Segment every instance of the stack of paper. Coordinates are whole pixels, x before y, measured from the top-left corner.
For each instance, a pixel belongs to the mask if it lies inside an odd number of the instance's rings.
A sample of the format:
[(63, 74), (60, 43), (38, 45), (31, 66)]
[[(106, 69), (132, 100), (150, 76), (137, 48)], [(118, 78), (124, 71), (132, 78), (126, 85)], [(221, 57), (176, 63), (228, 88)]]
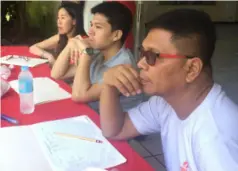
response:
[[(5, 128), (0, 129), (0, 135), (1, 139), (0, 144), (0, 170), (3, 171), (34, 171), (86, 171), (84, 170), (91, 167), (104, 169), (114, 167), (127, 161), (110, 143), (102, 134), (101, 131), (86, 115), (82, 116), (53, 121), (44, 122), (28, 126)], [(102, 141), (102, 143), (91, 142), (86, 140), (57, 135), (56, 132), (78, 136), (97, 139)]]
[[(21, 66), (25, 66), (32, 67), (48, 62), (48, 60), (47, 59), (33, 58), (24, 56), (12, 55), (8, 55), (0, 58), (1, 62), (1, 63), (6, 64), (11, 64)], [(27, 58), (29, 60), (24, 60)]]
[[(45, 77), (37, 77), (33, 79), (33, 89), (34, 103), (37, 104), (43, 103), (60, 100), (70, 98), (71, 96), (71, 94), (67, 92), (63, 89), (55, 82), (49, 78)], [(18, 94), (19, 92), (18, 80), (13, 81), (10, 81), (10, 85)]]

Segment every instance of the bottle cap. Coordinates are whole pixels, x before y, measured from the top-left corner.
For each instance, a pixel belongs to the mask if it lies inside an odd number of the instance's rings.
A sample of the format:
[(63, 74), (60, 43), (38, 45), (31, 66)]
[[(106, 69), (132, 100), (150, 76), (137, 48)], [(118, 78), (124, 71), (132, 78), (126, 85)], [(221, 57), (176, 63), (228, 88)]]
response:
[(21, 69), (21, 71), (27, 71), (29, 69), (28, 66), (22, 66)]

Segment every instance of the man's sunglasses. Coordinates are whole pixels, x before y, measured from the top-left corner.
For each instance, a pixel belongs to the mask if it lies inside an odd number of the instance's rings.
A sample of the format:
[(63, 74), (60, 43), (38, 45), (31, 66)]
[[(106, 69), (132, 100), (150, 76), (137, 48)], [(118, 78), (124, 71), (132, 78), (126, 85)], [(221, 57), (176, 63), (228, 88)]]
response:
[(156, 61), (156, 58), (194, 58), (191, 56), (187, 56), (179, 55), (171, 54), (155, 53), (151, 51), (145, 51), (143, 48), (139, 48), (140, 55), (139, 58), (140, 56), (139, 60), (140, 60), (144, 57), (145, 57), (147, 64), (151, 66), (154, 66)]

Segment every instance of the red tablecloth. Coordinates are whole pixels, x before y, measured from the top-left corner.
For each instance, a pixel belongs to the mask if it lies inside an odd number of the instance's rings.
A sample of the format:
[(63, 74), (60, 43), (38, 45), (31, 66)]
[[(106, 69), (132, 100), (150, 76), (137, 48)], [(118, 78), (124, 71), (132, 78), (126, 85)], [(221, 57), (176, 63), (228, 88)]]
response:
[[(18, 95), (12, 88), (8, 93), (3, 96), (1, 100), (1, 112), (15, 118), (15, 119), (19, 120), (21, 125), (33, 124), (39, 122), (65, 118), (76, 116), (83, 115), (83, 114), (89, 116), (99, 127), (99, 117), (97, 113), (96, 113), (85, 104), (75, 103), (70, 99), (58, 101), (37, 105), (35, 106), (35, 110), (33, 114), (28, 115), (24, 115), (20, 113), (19, 108), (19, 100)], [(129, 146), (127, 142), (123, 141), (110, 141), (127, 160), (127, 162), (117, 167), (121, 171), (148, 171), (153, 170), (151, 166), (142, 158)], [(2, 46), (1, 49), (1, 56), (12, 54), (20, 55), (35, 56), (28, 52), (28, 47), (6, 47)], [(47, 63), (30, 69), (34, 77), (50, 77), (50, 69)], [(17, 79), (19, 72), (19, 67), (15, 67), (12, 71), (12, 76), (7, 80)], [(55, 81), (63, 88), (67, 91), (71, 93), (71, 88), (67, 84), (62, 81)], [(2, 122), (2, 127), (13, 126), (5, 121), (0, 121)]]

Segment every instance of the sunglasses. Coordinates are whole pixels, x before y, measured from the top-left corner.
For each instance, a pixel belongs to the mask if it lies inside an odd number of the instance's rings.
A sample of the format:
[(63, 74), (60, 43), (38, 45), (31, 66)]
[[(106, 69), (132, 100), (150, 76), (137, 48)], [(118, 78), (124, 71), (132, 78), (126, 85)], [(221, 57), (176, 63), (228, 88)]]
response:
[(17, 58), (22, 59), (26, 61), (29, 61), (30, 60), (29, 57), (16, 55), (8, 55), (6, 58), (6, 60), (15, 59)]
[(157, 58), (193, 58), (192, 56), (178, 55), (172, 54), (156, 53), (155, 53), (151, 51), (146, 51), (142, 48), (139, 48), (140, 56), (139, 55), (139, 60), (140, 60), (145, 57), (145, 59), (148, 65), (153, 66), (154, 66)]

